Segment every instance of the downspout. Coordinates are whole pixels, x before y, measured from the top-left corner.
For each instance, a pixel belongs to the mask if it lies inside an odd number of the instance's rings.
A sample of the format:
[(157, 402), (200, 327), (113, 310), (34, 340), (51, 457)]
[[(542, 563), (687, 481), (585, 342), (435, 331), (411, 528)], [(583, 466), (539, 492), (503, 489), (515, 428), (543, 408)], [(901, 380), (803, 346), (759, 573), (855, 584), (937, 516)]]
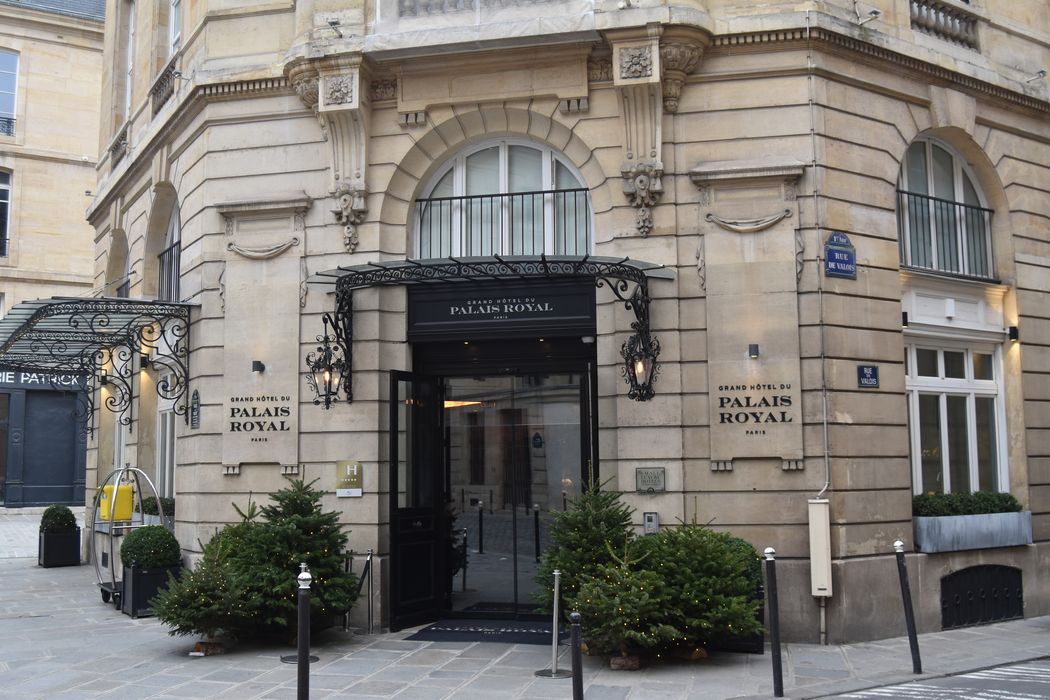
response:
[[(812, 52), (810, 9), (805, 12), (807, 48), (807, 73), (810, 120), (811, 152), (811, 172), (813, 176), (813, 205), (814, 227), (818, 240), (817, 265), (818, 322), (820, 329), (820, 357), (821, 379), (823, 456), (825, 471), (825, 482), (815, 498), (822, 498), (830, 487), (831, 477), (830, 464), (827, 378), (825, 324), (823, 300), (823, 276), (820, 272), (824, 262), (819, 246), (822, 227), (818, 200), (820, 191), (817, 182), (817, 168), (818, 160), (815, 128), (816, 120), (815, 93), (815, 67)], [(819, 595), (819, 641), (821, 645), (827, 644), (826, 597)]]

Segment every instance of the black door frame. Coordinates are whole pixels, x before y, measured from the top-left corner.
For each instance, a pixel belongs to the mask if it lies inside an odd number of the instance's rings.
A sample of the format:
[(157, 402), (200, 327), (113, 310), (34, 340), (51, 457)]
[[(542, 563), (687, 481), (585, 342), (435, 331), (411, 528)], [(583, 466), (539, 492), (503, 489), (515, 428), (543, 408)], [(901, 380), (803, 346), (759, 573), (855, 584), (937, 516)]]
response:
[(445, 378), (452, 377), (491, 375), (518, 376), (532, 374), (580, 373), (581, 484), (583, 488), (597, 479), (598, 452), (596, 351), (593, 343), (585, 343), (581, 337), (544, 339), (548, 352), (541, 356), (531, 352), (530, 343), (539, 343), (538, 337), (477, 342), (460, 340), (450, 343), (414, 343), (412, 349), (415, 372), (391, 371), (390, 420), (390, 448), (391, 630), (436, 620), (441, 617), (491, 618), (506, 619), (508, 612), (491, 613), (455, 611), (451, 609), (453, 581), (447, 570), (451, 534), (447, 506), (452, 501), (446, 432), (442, 415), (434, 419), (440, 440), (442, 504), (430, 513), (437, 523), (441, 564), (432, 571), (431, 575), (442, 592), (440, 609), (434, 609), (427, 613), (413, 611), (407, 614), (400, 610), (395, 588), (398, 584), (398, 576), (404, 574), (404, 564), (397, 553), (400, 534), (398, 520), (400, 514), (412, 515), (397, 505), (397, 467), (399, 456), (396, 436), (397, 422), (397, 382), (402, 380), (436, 382), (443, 397)]
[[(431, 385), (433, 405), (415, 403), (418, 397), (412, 396), (412, 410), (419, 413), (413, 417), (412, 429), (405, 446), (409, 453), (408, 469), (414, 469), (419, 462), (420, 452), (439, 445), (435, 451), (440, 462), (445, 465), (442, 400), (443, 386), (436, 378), (410, 372), (390, 371), (389, 472), (390, 582), (390, 628), (394, 630), (433, 621), (448, 607), (449, 586), (440, 583), (447, 577), (441, 576), (435, 582), (434, 575), (446, 570), (446, 518), (447, 488), (442, 468), (437, 475), (439, 483), (432, 485), (432, 503), (426, 506), (400, 507), (398, 469), (400, 458), (398, 442), (399, 422), (399, 382), (409, 382), (413, 387)], [(410, 601), (403, 601), (400, 596), (410, 582), (420, 583), (425, 580), (431, 584), (427, 594)], [(418, 569), (408, 568), (410, 558), (403, 553), (410, 548), (425, 555), (411, 559)], [(430, 412), (430, 420), (422, 424), (427, 430), (421, 435), (418, 418)], [(422, 568), (430, 570), (429, 580), (418, 570), (419, 565), (427, 565)]]

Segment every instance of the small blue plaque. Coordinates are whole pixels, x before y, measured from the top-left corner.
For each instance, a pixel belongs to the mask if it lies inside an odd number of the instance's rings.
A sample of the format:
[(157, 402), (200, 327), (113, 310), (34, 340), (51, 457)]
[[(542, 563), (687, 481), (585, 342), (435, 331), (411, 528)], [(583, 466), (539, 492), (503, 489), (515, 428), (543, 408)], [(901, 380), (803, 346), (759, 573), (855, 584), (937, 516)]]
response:
[(879, 388), (879, 370), (878, 366), (864, 365), (857, 365), (857, 375), (858, 387), (863, 388)]
[(847, 235), (840, 232), (831, 232), (825, 243), (825, 276), (852, 279), (856, 279), (856, 252)]

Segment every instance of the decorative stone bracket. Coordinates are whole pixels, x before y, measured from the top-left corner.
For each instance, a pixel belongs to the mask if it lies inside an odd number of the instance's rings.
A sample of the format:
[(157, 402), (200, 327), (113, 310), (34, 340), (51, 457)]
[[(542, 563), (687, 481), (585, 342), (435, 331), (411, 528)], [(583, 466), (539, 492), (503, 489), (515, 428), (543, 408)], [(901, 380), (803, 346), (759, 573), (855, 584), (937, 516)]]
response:
[(332, 177), (331, 193), (337, 202), (332, 210), (337, 221), (344, 226), (344, 248), (353, 253), (358, 243), (357, 228), (367, 214), (365, 178), (370, 89), (362, 59), (359, 55), (325, 59), (317, 62), (299, 61), (289, 65), (287, 72), (289, 81), (305, 105), (314, 111), (320, 122), (323, 134), (330, 146)]
[(651, 232), (653, 225), (652, 208), (656, 204), (663, 192), (662, 177), (663, 171), (660, 163), (639, 163), (629, 168), (625, 167), (621, 172), (624, 179), (623, 191), (631, 205), (637, 209), (636, 216), (636, 228), (642, 236), (646, 236)]
[(687, 75), (696, 68), (709, 41), (704, 33), (676, 28), (664, 29), (656, 24), (641, 30), (611, 31), (606, 35), (612, 47), (612, 80), (619, 93), (623, 128), (623, 163), (620, 169), (624, 179), (623, 191), (630, 204), (638, 210), (635, 226), (641, 236), (648, 236), (653, 227), (652, 209), (662, 196), (662, 123), (664, 111), (674, 114)]

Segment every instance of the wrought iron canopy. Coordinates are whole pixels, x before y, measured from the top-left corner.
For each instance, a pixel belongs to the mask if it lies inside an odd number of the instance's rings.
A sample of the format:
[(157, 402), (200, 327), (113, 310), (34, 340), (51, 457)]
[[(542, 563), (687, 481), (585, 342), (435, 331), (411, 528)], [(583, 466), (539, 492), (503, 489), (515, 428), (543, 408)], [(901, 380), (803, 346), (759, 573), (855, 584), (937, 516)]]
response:
[(175, 413), (186, 414), (185, 395), (188, 382), (188, 350), (186, 340), (189, 327), (189, 303), (118, 298), (54, 297), (19, 303), (0, 321), (0, 366), (19, 371), (46, 373), (52, 375), (68, 374), (86, 377), (89, 384), (87, 394), (88, 410), (92, 409), (93, 393), (103, 371), (109, 391), (104, 403), (114, 412), (121, 414), (123, 423), (130, 425), (131, 417), (124, 412), (133, 399), (132, 369), (136, 357), (143, 353), (150, 354), (150, 363), (160, 375), (155, 387), (159, 396), (173, 401)]
[(352, 353), (352, 293), (356, 289), (374, 286), (410, 284), (429, 284), (463, 281), (593, 277), (597, 288), (608, 287), (627, 309), (633, 311), (636, 319), (631, 325), (633, 332), (620, 350), (624, 361), (622, 373), (630, 387), (629, 398), (648, 401), (653, 395), (652, 384), (658, 372), (657, 357), (660, 350), (659, 341), (650, 335), (648, 283), (650, 279), (674, 279), (674, 271), (658, 264), (623, 257), (581, 256), (500, 256), (496, 255), (416, 260), (411, 259), (378, 262), (342, 267), (314, 274), (307, 281), (314, 285), (334, 285), (336, 296), (336, 311), (331, 321), (337, 329), (346, 364), (346, 375), (342, 382), (349, 402), (352, 398), (352, 384), (350, 376)]

